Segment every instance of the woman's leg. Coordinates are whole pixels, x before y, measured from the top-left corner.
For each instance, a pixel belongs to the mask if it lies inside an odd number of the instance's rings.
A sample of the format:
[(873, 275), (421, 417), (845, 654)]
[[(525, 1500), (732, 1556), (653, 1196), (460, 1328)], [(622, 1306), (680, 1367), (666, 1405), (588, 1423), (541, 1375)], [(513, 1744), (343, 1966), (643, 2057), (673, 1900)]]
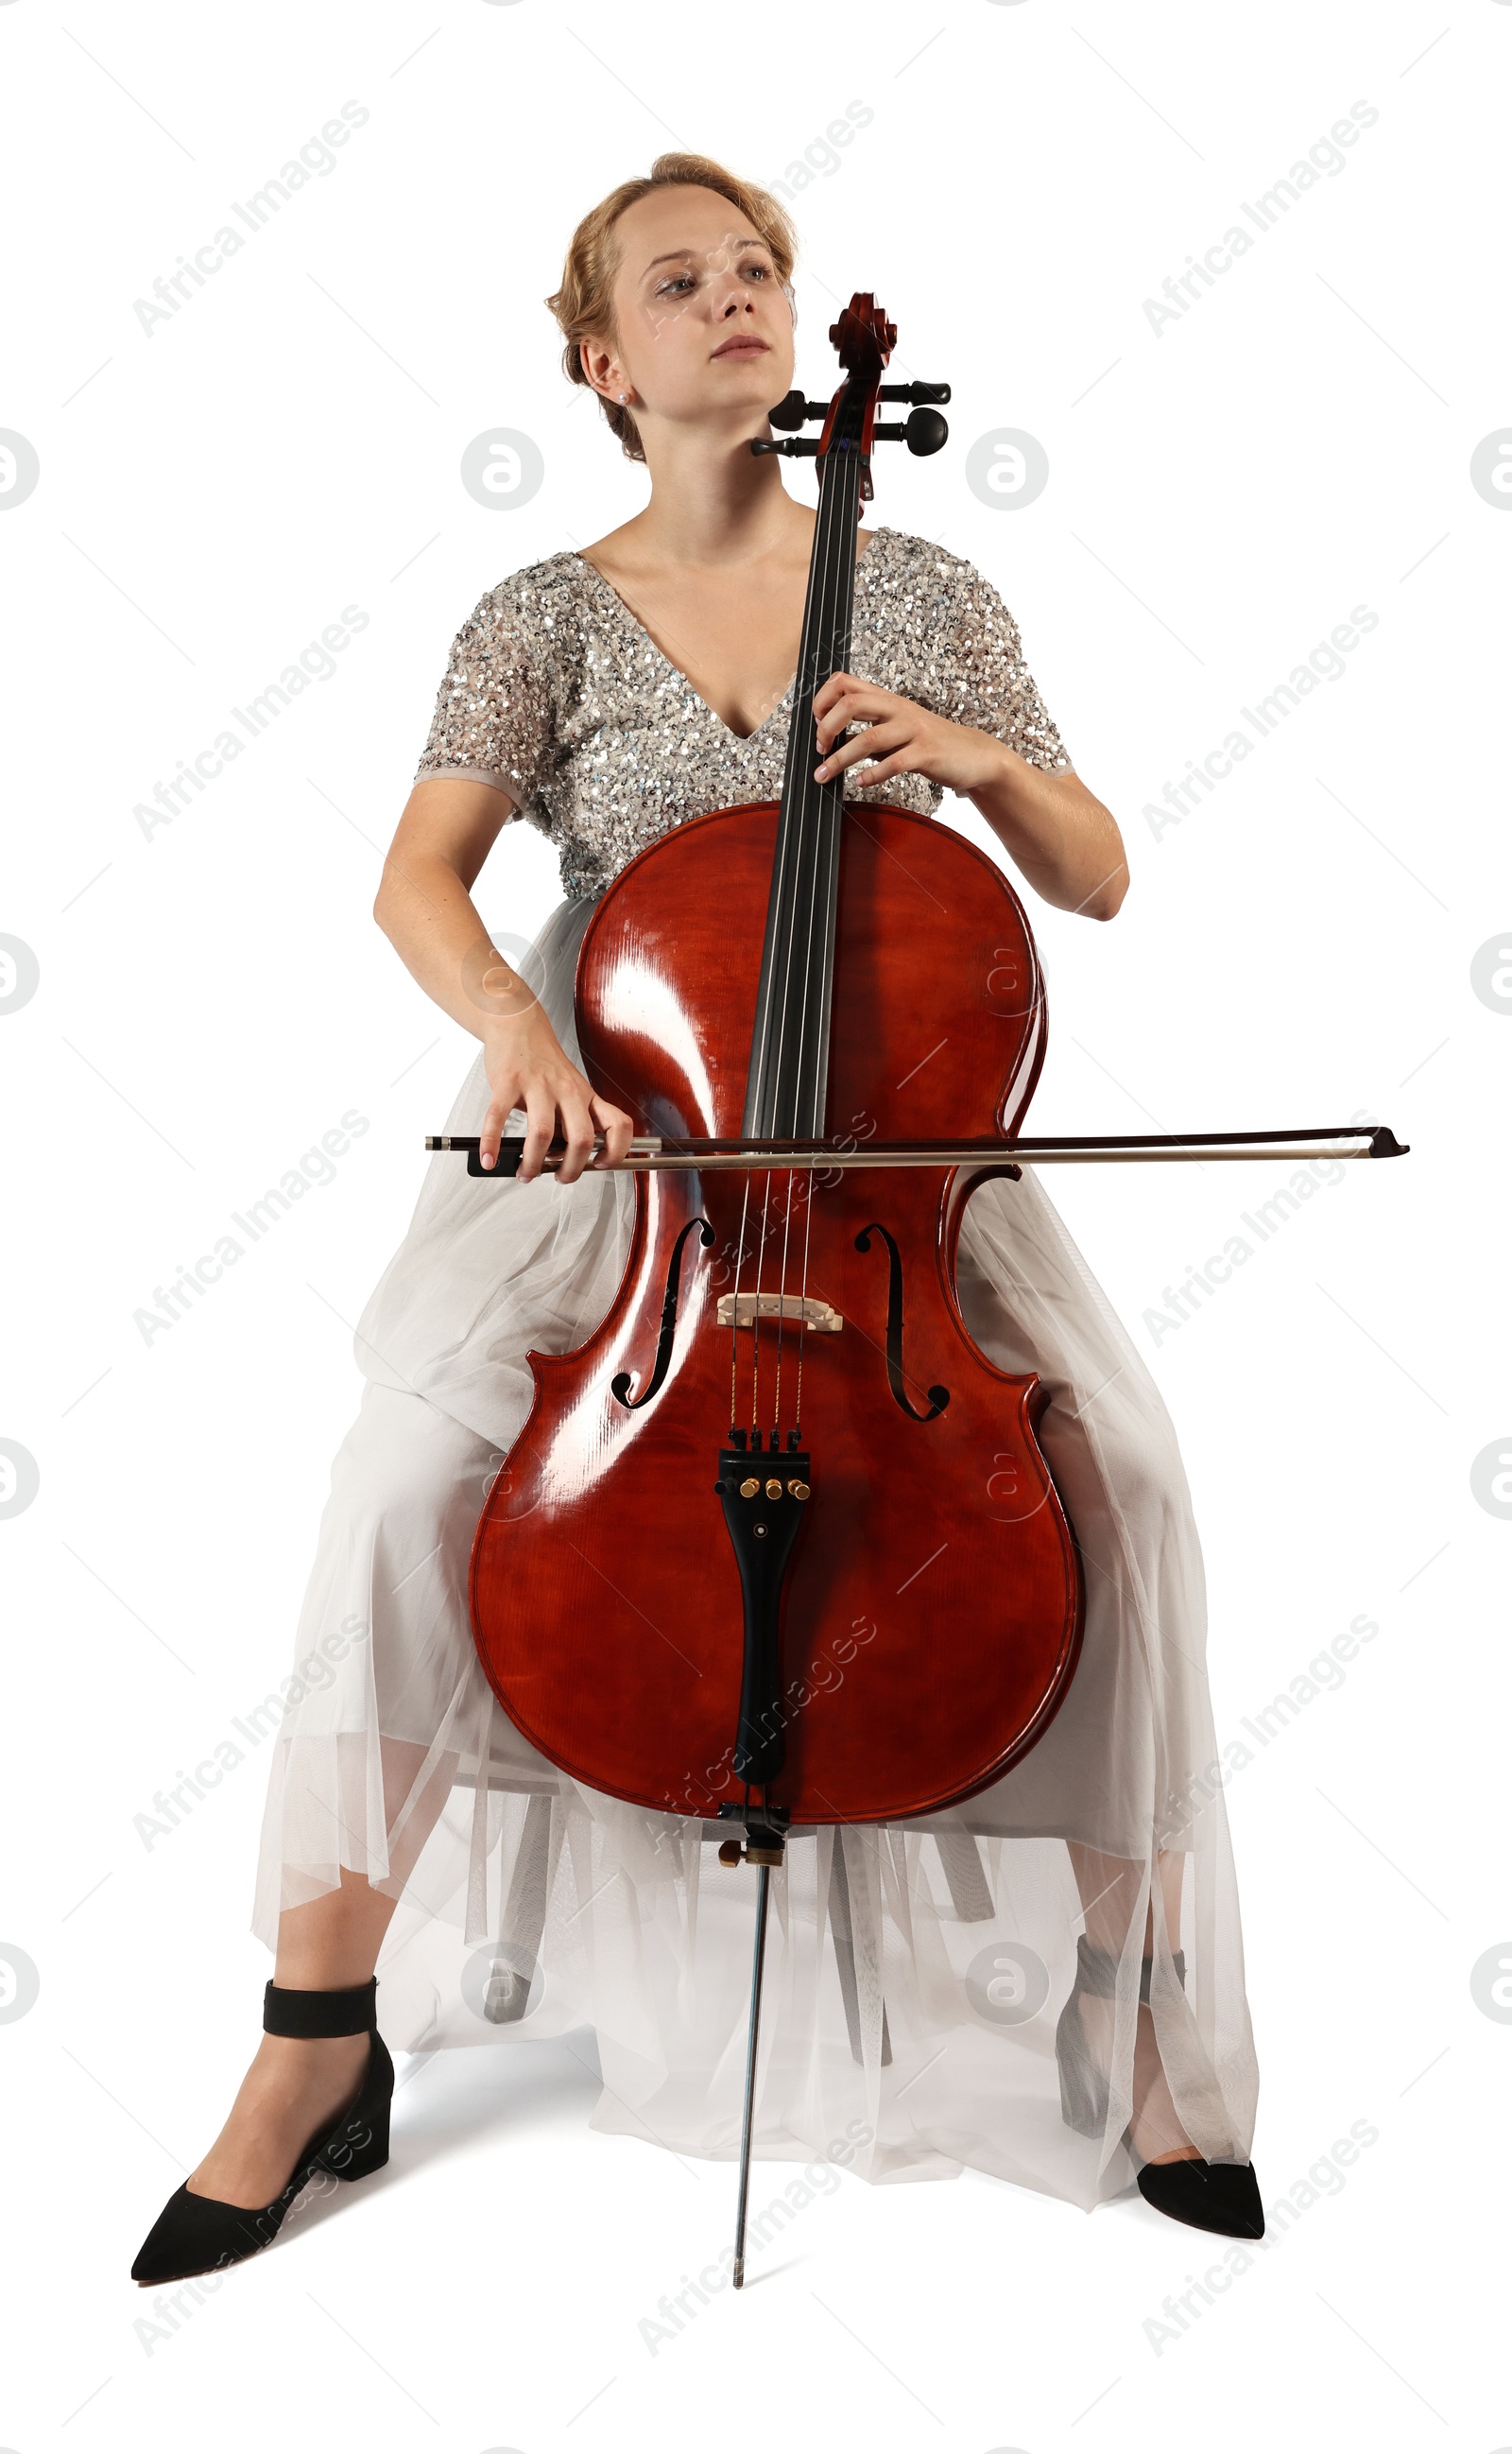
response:
[[(191, 2193), (248, 2207), (268, 2205), (281, 2192), (302, 2148), (318, 2128), (334, 2118), (354, 2094), (366, 2068), (368, 2047), (366, 2033), (350, 2037), (307, 2040), (264, 2034), (225, 2124), (209, 2152), (188, 2178)], [(345, 1866), (337, 1888), (280, 1915), (273, 1981), (295, 1990), (328, 1990), (363, 1984), (374, 1972), (378, 1953), (398, 1901)], [(386, 1802), (405, 1798), (426, 1757), (425, 1747), (386, 1740), (382, 1748)], [(438, 1780), (411, 1812), (408, 1828), (416, 1853), (445, 1801), (447, 1783)]]
[[(275, 1984), (321, 1992), (362, 1984), (369, 1979), (399, 1897), (453, 1787), (459, 1757), (445, 1740), (419, 1788), (434, 1736), (475, 1748), (480, 1732), (455, 1701), (475, 1664), (466, 1601), (467, 1562), (490, 1468), (490, 1443), (416, 1397), (371, 1385), (337, 1458), (297, 1650), (308, 1672), (321, 1630), (365, 1621), (365, 1637), (341, 1658), (336, 1699), (315, 1674), (281, 1729), (265, 1820), (260, 1897), (287, 1897), (286, 1879), (308, 1894), (323, 1879), (330, 1887), (277, 1913)], [(268, 2205), (282, 2190), (303, 2146), (352, 2099), (367, 2064), (367, 2036), (307, 2040), (264, 2034), (218, 2139), (188, 2180), (190, 2192), (246, 2207)], [(383, 1830), (369, 1805), (363, 1752), (376, 1743), (380, 1755)], [(378, 1872), (379, 1889), (359, 1867)]]
[[(246, 2207), (269, 2205), (284, 2187), (300, 2151), (319, 2126), (332, 2122), (359, 2086), (370, 2048), (366, 2034), (312, 2041), (265, 2034), (239, 2088), (229, 2117), (208, 2154), (189, 2177), (189, 2192)], [(396, 1902), (344, 1867), (340, 1886), (319, 1900), (284, 1913), (280, 1925), (274, 1981), (293, 1987), (322, 1990), (363, 1983), (372, 1975), (382, 1939)]]
[[(1146, 2162), (1167, 2162), (1198, 2155), (1178, 2119), (1162, 2064), (1149, 2005), (1142, 2002), (1138, 2015), (1133, 2079), (1132, 2142), (1138, 2156)], [(1127, 1937), (1130, 1909), (1144, 1872), (1131, 1861), (1069, 1840), (1067, 1846), (1079, 1889), (1087, 1941), (1120, 1959)], [(1161, 1850), (1158, 1855), (1159, 1884), (1166, 1940), (1173, 1953), (1179, 1946), (1184, 1855)], [(1105, 2062), (1112, 2045), (1113, 2001), (1082, 1993), (1081, 2019)], [(1146, 1956), (1153, 1950), (1153, 1896), (1146, 1913), (1142, 1949)]]

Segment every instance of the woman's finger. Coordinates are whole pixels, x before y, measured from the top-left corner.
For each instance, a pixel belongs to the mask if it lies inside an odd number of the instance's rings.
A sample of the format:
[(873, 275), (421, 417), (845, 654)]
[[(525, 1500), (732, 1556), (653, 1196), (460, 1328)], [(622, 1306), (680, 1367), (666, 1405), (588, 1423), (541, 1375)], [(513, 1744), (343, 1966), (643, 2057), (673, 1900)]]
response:
[(816, 716), (830, 708), (838, 697), (847, 690), (858, 687), (853, 677), (846, 673), (841, 672), (830, 675), (815, 694), (814, 707)]
[(517, 1103), (517, 1086), (511, 1081), (507, 1081), (493, 1090), (480, 1133), (480, 1159), (486, 1168), (493, 1168), (497, 1162), (501, 1139), (509, 1116)]
[(821, 744), (825, 746), (852, 722), (883, 720), (898, 711), (899, 702), (894, 694), (862, 685), (851, 685), (845, 694), (832, 702), (822, 716), (818, 716), (818, 703), (816, 699), (816, 732)]
[(867, 789), (896, 775), (918, 772), (906, 748), (879, 762), (874, 769), (869, 769), (859, 781)]
[(527, 1130), (517, 1181), (531, 1181), (540, 1175), (544, 1157), (553, 1137), (556, 1124), (556, 1102), (546, 1083), (536, 1081), (526, 1086), (523, 1102), (527, 1118)]
[(566, 1154), (556, 1172), (558, 1183), (570, 1184), (578, 1179), (593, 1152), (594, 1131), (587, 1097), (567, 1092), (559, 1096), (558, 1108)]
[(897, 720), (876, 723), (840, 744), (815, 770), (817, 779), (826, 780), (861, 761), (878, 757), (902, 747), (908, 737), (907, 729)]
[(634, 1131), (633, 1119), (624, 1112), (595, 1096), (590, 1102), (591, 1112), (604, 1136), (605, 1146), (601, 1159), (594, 1161), (595, 1166), (622, 1161), (627, 1156)]

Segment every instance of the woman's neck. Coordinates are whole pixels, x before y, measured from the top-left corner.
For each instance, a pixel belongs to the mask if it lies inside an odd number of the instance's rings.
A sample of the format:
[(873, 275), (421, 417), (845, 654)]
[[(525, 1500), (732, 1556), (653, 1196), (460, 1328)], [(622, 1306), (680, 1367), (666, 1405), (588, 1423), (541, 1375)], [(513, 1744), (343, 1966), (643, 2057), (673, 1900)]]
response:
[(734, 441), (675, 432), (670, 434), (644, 436), (652, 494), (645, 509), (601, 543), (615, 562), (627, 571), (636, 566), (735, 569), (755, 562), (789, 558), (808, 560), (815, 515), (786, 493), (775, 456), (752, 456), (746, 436)]

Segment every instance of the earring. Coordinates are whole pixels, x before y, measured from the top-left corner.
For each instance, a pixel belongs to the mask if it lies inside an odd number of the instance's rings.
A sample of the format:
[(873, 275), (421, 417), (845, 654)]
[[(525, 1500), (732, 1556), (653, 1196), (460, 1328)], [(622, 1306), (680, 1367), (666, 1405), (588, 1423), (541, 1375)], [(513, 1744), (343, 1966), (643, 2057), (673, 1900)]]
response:
[(622, 391), (618, 395), (618, 401), (622, 406), (627, 402), (627, 393)]

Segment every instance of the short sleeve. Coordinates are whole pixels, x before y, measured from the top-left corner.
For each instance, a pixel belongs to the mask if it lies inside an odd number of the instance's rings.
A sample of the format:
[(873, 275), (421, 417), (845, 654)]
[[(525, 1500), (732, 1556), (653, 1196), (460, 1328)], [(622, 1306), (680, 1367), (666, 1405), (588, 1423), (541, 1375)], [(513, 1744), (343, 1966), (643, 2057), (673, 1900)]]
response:
[(962, 560), (954, 565), (951, 609), (936, 667), (951, 702), (940, 710), (954, 721), (997, 735), (1028, 763), (1046, 772), (1070, 772), (1072, 761), (1025, 661), (1017, 624), (993, 585), (969, 562)]
[(554, 730), (548, 661), (506, 582), (484, 597), (456, 634), (437, 696), (432, 723), (414, 780), (451, 775), (469, 777), (508, 795), (518, 814), (527, 813), (550, 767)]

